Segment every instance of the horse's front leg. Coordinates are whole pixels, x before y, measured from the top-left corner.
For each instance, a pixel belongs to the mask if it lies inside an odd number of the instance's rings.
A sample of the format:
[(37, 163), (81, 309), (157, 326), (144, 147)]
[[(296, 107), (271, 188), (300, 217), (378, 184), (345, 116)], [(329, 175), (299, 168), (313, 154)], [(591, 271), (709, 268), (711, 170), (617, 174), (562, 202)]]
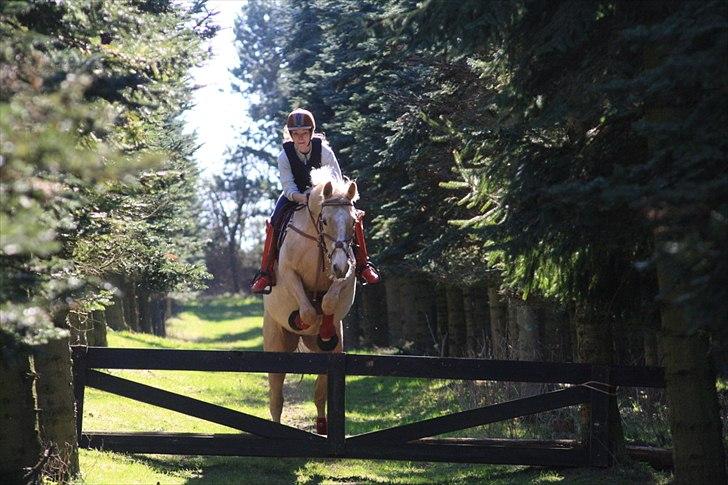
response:
[(325, 294), (322, 300), (322, 306), (321, 304), (322, 312), (326, 315), (332, 315), (335, 313), (340, 297), (341, 292), (346, 282), (346, 279), (335, 279)]
[(286, 267), (279, 271), (280, 278), (280, 283), (286, 286), (289, 291), (293, 294), (298, 304), (300, 317), (304, 324), (311, 326), (316, 325), (317, 315), (316, 310), (311, 304), (305, 291), (301, 279), (292, 267)]

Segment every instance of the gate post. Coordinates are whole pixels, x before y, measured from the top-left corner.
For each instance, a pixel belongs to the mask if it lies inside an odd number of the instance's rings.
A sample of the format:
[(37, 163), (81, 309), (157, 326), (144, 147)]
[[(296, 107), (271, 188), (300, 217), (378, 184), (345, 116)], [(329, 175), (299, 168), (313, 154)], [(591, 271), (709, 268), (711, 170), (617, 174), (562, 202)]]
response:
[(345, 448), (345, 366), (346, 353), (329, 353), (327, 413), (328, 429), (328, 435), (327, 439), (331, 447), (331, 453), (336, 456), (344, 454)]
[(75, 402), (77, 440), (79, 447), (83, 447), (82, 442), (82, 430), (83, 410), (85, 389), (86, 373), (86, 355), (89, 347), (77, 345), (72, 347), (72, 361), (73, 387)]
[(611, 465), (611, 449), (609, 423), (610, 396), (612, 392), (610, 367), (601, 365), (593, 365), (591, 375), (590, 405), (589, 440), (588, 446), (589, 458), (589, 465), (596, 467), (606, 467)]

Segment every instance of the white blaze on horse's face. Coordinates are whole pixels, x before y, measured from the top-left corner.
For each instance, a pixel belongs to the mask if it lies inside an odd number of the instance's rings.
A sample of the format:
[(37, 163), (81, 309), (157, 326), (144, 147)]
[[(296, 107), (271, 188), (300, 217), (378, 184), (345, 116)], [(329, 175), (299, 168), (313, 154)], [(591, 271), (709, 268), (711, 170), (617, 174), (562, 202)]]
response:
[(350, 201), (356, 193), (356, 184), (352, 182), (345, 198), (331, 198), (331, 191), (325, 186), (324, 193), (324, 202), (321, 215), (329, 260), (331, 267), (332, 277), (339, 279), (348, 277), (354, 269), (354, 257), (351, 245), (353, 238), (353, 231), (355, 219), (355, 210)]

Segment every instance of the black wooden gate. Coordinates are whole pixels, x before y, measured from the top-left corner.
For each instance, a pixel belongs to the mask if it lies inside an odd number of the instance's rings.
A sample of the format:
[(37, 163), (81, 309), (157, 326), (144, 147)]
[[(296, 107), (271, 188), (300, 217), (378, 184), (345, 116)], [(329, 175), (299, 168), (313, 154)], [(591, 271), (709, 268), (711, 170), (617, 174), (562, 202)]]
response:
[[(608, 466), (611, 459), (608, 447), (609, 395), (616, 386), (665, 387), (662, 368), (651, 368), (560, 363), (398, 356), (377, 356), (346, 354), (317, 354), (258, 352), (73, 347), (75, 393), (77, 404), (77, 430), (81, 447), (123, 452), (163, 454), (359, 458), (561, 466)], [(328, 436), (322, 436), (185, 396), (166, 391), (101, 372), (95, 369), (136, 369), (247, 372), (281, 372), (302, 374), (328, 374)], [(374, 376), (572, 384), (560, 390), (353, 436), (347, 436), (345, 430), (345, 377)], [(234, 428), (246, 433), (224, 434), (84, 432), (82, 426), (84, 390), (87, 386)], [(436, 435), (579, 404), (589, 404), (591, 419), (587, 442), (444, 438), (432, 438)]]

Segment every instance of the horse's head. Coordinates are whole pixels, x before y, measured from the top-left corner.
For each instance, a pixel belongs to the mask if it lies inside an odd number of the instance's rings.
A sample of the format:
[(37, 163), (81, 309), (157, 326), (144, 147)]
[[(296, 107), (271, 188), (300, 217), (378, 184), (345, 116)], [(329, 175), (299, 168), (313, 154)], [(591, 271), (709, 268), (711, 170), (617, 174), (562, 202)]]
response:
[(345, 278), (351, 275), (355, 268), (354, 257), (352, 245), (357, 214), (354, 203), (358, 198), (358, 192), (356, 183), (352, 181), (343, 181), (333, 176), (330, 170), (325, 169), (312, 170), (312, 180), (314, 184), (309, 201), (309, 208), (316, 219), (319, 236), (324, 247), (333, 278)]

